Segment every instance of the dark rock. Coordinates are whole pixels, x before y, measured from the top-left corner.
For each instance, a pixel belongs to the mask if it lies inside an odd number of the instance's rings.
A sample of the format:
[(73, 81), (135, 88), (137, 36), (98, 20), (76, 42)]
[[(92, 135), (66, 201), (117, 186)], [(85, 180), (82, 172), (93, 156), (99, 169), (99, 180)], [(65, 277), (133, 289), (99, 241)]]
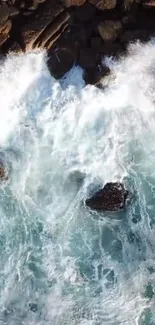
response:
[(97, 53), (93, 53), (95, 52), (91, 49), (89, 48), (81, 48), (80, 51), (78, 63), (82, 68), (87, 68), (91, 67), (96, 66)]
[(125, 44), (129, 44), (127, 43), (133, 42), (137, 40), (147, 41), (148, 40), (150, 35), (151, 35), (151, 31), (143, 29), (140, 29), (136, 30), (132, 30), (126, 31), (122, 34), (120, 38), (120, 42), (124, 43)]
[(32, 0), (31, 3), (30, 7), (29, 5), (28, 8), (30, 10), (36, 10), (38, 6), (38, 1), (36, 0)]
[(133, 217), (135, 218), (132, 218), (132, 222), (136, 224), (138, 223), (138, 222), (137, 218)]
[(87, 85), (88, 84), (92, 84), (97, 86), (101, 83), (102, 83), (104, 77), (105, 77), (110, 73), (110, 69), (106, 66), (98, 65), (99, 66), (95, 65), (97, 66), (87, 68), (84, 70), (84, 74), (83, 77)]
[(9, 9), (9, 17), (14, 17), (18, 15), (19, 14), (19, 10), (15, 7), (14, 6), (10, 6)]
[(100, 190), (93, 196), (85, 201), (86, 205), (90, 208), (94, 210), (107, 211), (117, 211), (124, 208), (126, 203), (126, 200), (129, 194), (130, 193), (126, 190), (125, 189), (123, 184), (116, 182), (118, 183), (107, 183), (104, 187), (104, 188)]
[(96, 51), (100, 52), (101, 48), (102, 48), (103, 42), (102, 38), (99, 36), (95, 36), (97, 37), (92, 37), (90, 43), (91, 41), (91, 48)]
[(95, 11), (95, 7), (94, 7), (89, 3), (84, 3), (84, 5), (79, 7), (76, 7), (75, 15), (78, 20), (82, 22), (84, 22), (88, 21), (92, 19), (94, 15), (96, 10)]
[(79, 6), (83, 5), (86, 1), (87, 0), (63, 0), (63, 4), (67, 7), (75, 6)]
[(58, 79), (60, 78), (72, 68), (76, 61), (76, 51), (74, 48), (70, 48), (68, 47), (66, 48), (59, 48), (56, 50), (51, 52), (49, 55), (48, 65), (49, 69), (54, 77)]
[(68, 13), (66, 12), (62, 12), (57, 18), (56, 20), (55, 20), (44, 30), (42, 32), (33, 44), (33, 47), (43, 48), (50, 49), (55, 42), (59, 39), (62, 33), (67, 29), (68, 25), (68, 21), (70, 17)]
[(134, 11), (135, 12), (138, 8), (138, 0), (123, 0), (123, 9), (126, 11)]
[(7, 20), (5, 24), (1, 25), (0, 26), (0, 45), (1, 45), (8, 39), (10, 30), (11, 30), (12, 24), (11, 20)]
[(4, 1), (1, 5), (0, 3), (0, 23), (2, 26), (4, 22), (5, 23), (7, 20), (9, 16), (9, 10), (8, 6)]
[(102, 57), (107, 56), (115, 56), (119, 55), (118, 56), (122, 53), (123, 53), (124, 49), (122, 45), (123, 44), (118, 43), (120, 42), (115, 43), (107, 42), (106, 44), (102, 44), (102, 46), (100, 50), (100, 55), (101, 53)]
[(108, 21), (101, 22), (98, 26), (98, 30), (100, 35), (104, 41), (105, 42), (109, 41), (113, 41), (117, 39), (120, 35), (122, 32), (122, 23), (119, 21), (114, 21), (106, 20)]
[(11, 44), (8, 48), (9, 52), (12, 52), (17, 54), (18, 52), (18, 54), (21, 53), (22, 53), (22, 49), (18, 43), (14, 41), (12, 44), (11, 42)]
[(92, 5), (97, 6), (95, 7), (101, 10), (112, 9), (114, 9), (116, 5), (116, 0), (89, 0), (89, 1)]

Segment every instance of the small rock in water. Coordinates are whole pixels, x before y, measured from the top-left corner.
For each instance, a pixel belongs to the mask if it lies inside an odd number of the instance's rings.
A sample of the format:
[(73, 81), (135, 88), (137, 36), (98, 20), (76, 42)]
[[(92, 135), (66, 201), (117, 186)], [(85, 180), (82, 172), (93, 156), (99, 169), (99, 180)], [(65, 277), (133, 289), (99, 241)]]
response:
[(6, 167), (4, 165), (2, 161), (0, 161), (0, 180), (7, 180), (8, 178), (8, 171)]
[(103, 211), (119, 211), (119, 210), (124, 208), (126, 203), (126, 201), (129, 195), (129, 193), (124, 187), (124, 185), (118, 182), (114, 182), (116, 183), (108, 183), (104, 186), (105, 187), (94, 194), (93, 196), (85, 201), (86, 205), (90, 208), (94, 210)]

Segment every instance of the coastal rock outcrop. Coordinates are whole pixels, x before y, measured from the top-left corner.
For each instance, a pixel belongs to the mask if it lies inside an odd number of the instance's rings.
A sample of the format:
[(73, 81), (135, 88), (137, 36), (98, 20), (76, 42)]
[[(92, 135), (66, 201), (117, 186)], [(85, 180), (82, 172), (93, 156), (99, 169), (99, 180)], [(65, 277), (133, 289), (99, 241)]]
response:
[[(86, 83), (98, 83), (106, 75), (106, 67), (101, 68), (103, 59), (106, 55), (111, 56), (119, 56), (125, 51), (129, 43), (138, 40), (146, 41), (155, 34), (155, 29), (154, 25), (155, 17), (155, 1), (151, 0), (53, 0), (0, 0), (0, 55), (5, 55), (10, 51), (17, 53), (28, 51), (38, 48), (45, 48), (48, 52), (49, 59), (48, 64), (51, 72), (58, 78), (62, 77), (74, 64), (79, 65), (83, 68)], [(61, 62), (56, 58), (61, 57)], [(55, 54), (59, 51), (59, 56)]]
[(102, 189), (97, 192), (90, 198), (85, 201), (86, 205), (87, 206), (93, 210), (102, 211), (118, 211), (124, 208), (128, 197), (129, 193), (124, 187), (124, 185), (118, 182), (114, 183), (107, 183)]

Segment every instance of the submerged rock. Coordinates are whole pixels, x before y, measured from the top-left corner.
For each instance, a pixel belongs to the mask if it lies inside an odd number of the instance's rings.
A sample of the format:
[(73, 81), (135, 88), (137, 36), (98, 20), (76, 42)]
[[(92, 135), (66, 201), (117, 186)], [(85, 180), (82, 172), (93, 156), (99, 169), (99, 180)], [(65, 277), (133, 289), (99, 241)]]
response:
[(104, 186), (105, 187), (94, 194), (93, 196), (85, 201), (86, 205), (90, 208), (94, 210), (107, 211), (117, 211), (124, 208), (126, 203), (126, 200), (129, 194), (129, 193), (124, 187), (124, 185), (118, 182), (114, 182), (116, 183), (108, 183)]
[(35, 313), (38, 309), (38, 307), (36, 303), (29, 303), (29, 309), (33, 312)]

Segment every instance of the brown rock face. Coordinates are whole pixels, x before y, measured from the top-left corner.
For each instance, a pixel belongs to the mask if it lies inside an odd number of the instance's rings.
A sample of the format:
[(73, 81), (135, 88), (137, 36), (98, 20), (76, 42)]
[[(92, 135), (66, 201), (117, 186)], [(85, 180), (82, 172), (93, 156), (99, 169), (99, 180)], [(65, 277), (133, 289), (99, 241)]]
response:
[(63, 0), (64, 5), (67, 7), (75, 6), (79, 6), (83, 5), (86, 1), (87, 0)]
[(0, 45), (1, 45), (8, 39), (10, 30), (11, 30), (12, 23), (11, 20), (6, 21), (3, 25), (0, 25)]
[(119, 183), (107, 183), (104, 187), (104, 188), (99, 191), (93, 196), (85, 201), (86, 205), (93, 210), (104, 211), (119, 211), (119, 210), (124, 208), (125, 206), (126, 200), (129, 194), (129, 192), (124, 188), (123, 184)]
[(122, 25), (120, 21), (104, 21), (98, 25), (98, 29), (99, 33), (104, 41), (113, 41), (117, 39), (120, 35), (122, 30)]
[(101, 10), (112, 9), (114, 9), (116, 5), (116, 0), (89, 0), (89, 1), (92, 5), (97, 6), (95, 7)]
[(66, 12), (62, 12), (63, 8), (55, 2), (53, 0), (49, 0), (45, 5), (43, 11), (35, 17), (34, 21), (29, 24), (27, 24), (23, 27), (22, 32), (22, 37), (25, 48), (25, 50), (30, 50), (37, 47), (46, 47), (47, 49), (51, 47), (56, 40), (57, 40), (68, 24), (67, 25), (67, 21), (69, 18), (69, 14)]

